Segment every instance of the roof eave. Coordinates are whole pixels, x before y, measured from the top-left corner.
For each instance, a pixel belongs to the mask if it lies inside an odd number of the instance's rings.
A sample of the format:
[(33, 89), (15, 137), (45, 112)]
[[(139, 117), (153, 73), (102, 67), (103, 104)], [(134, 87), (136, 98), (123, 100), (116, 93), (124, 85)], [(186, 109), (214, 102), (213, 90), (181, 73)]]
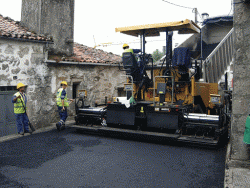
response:
[(75, 65), (84, 65), (99, 66), (117, 66), (115, 67), (119, 66), (119, 63), (115, 64), (116, 63), (112, 64), (104, 63), (100, 63), (84, 62), (80, 62), (64, 61), (57, 62), (54, 60), (46, 60), (45, 63), (56, 64), (60, 64)]
[(20, 38), (15, 38), (3, 36), (0, 36), (0, 39), (9, 40), (13, 40), (22, 42), (26, 42), (41, 43), (48, 44), (52, 44), (55, 42), (51, 41), (37, 40), (26, 39)]

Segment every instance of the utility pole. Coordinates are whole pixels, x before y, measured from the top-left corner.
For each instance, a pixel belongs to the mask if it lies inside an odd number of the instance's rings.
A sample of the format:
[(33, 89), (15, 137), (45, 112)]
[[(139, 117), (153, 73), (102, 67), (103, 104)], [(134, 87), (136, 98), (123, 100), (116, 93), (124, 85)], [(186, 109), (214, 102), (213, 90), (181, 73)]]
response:
[(195, 23), (197, 24), (198, 21), (197, 20), (198, 15), (197, 17), (198, 13), (197, 8), (195, 8), (191, 11), (194, 13), (195, 13)]

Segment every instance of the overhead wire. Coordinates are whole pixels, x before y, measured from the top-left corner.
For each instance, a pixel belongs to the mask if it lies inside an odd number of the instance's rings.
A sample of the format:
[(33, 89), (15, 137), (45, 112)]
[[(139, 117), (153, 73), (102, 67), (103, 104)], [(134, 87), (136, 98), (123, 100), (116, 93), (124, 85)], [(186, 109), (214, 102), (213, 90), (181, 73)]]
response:
[(165, 2), (173, 5), (176, 6), (189, 9), (195, 9), (193, 8), (184, 6), (175, 4), (165, 0), (161, 0)]
[[(191, 9), (194, 10), (195, 8), (183, 6), (181, 5), (175, 4), (165, 0), (162, 0), (162, 1), (170, 4), (176, 6), (183, 8)], [(201, 20), (202, 20), (202, 18), (199, 12), (198, 13), (198, 9), (197, 12)], [(200, 23), (201, 23), (201, 22), (200, 21)]]
[[(166, 0), (162, 0), (162, 1), (170, 4), (176, 6), (189, 9), (195, 9), (193, 8), (184, 6), (172, 3)], [(236, 4), (244, 3), (244, 1), (239, 2), (235, 3), (233, 3), (233, 0), (231, 0), (231, 8), (229, 14), (228, 12), (228, 17), (233, 9), (233, 5)], [(202, 20), (203, 19), (197, 9), (197, 12), (199, 16), (201, 19)]]

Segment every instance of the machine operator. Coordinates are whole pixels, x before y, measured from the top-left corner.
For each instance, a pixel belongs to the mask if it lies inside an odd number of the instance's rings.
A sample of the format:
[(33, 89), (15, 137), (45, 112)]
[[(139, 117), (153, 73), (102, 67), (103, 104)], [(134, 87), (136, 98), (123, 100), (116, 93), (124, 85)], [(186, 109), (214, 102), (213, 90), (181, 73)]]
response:
[(123, 46), (124, 52), (122, 53), (129, 52), (133, 53), (132, 54), (141, 52), (141, 50), (139, 49), (130, 49), (128, 44), (123, 44)]

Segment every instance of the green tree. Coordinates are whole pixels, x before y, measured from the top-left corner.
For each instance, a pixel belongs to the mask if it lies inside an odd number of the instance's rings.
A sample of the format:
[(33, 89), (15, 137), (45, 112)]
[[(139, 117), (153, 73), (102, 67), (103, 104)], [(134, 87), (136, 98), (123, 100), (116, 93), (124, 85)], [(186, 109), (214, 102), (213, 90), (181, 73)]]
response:
[(164, 53), (160, 51), (157, 49), (154, 51), (153, 50), (152, 56), (155, 63), (157, 61), (160, 60), (160, 58), (164, 56)]

